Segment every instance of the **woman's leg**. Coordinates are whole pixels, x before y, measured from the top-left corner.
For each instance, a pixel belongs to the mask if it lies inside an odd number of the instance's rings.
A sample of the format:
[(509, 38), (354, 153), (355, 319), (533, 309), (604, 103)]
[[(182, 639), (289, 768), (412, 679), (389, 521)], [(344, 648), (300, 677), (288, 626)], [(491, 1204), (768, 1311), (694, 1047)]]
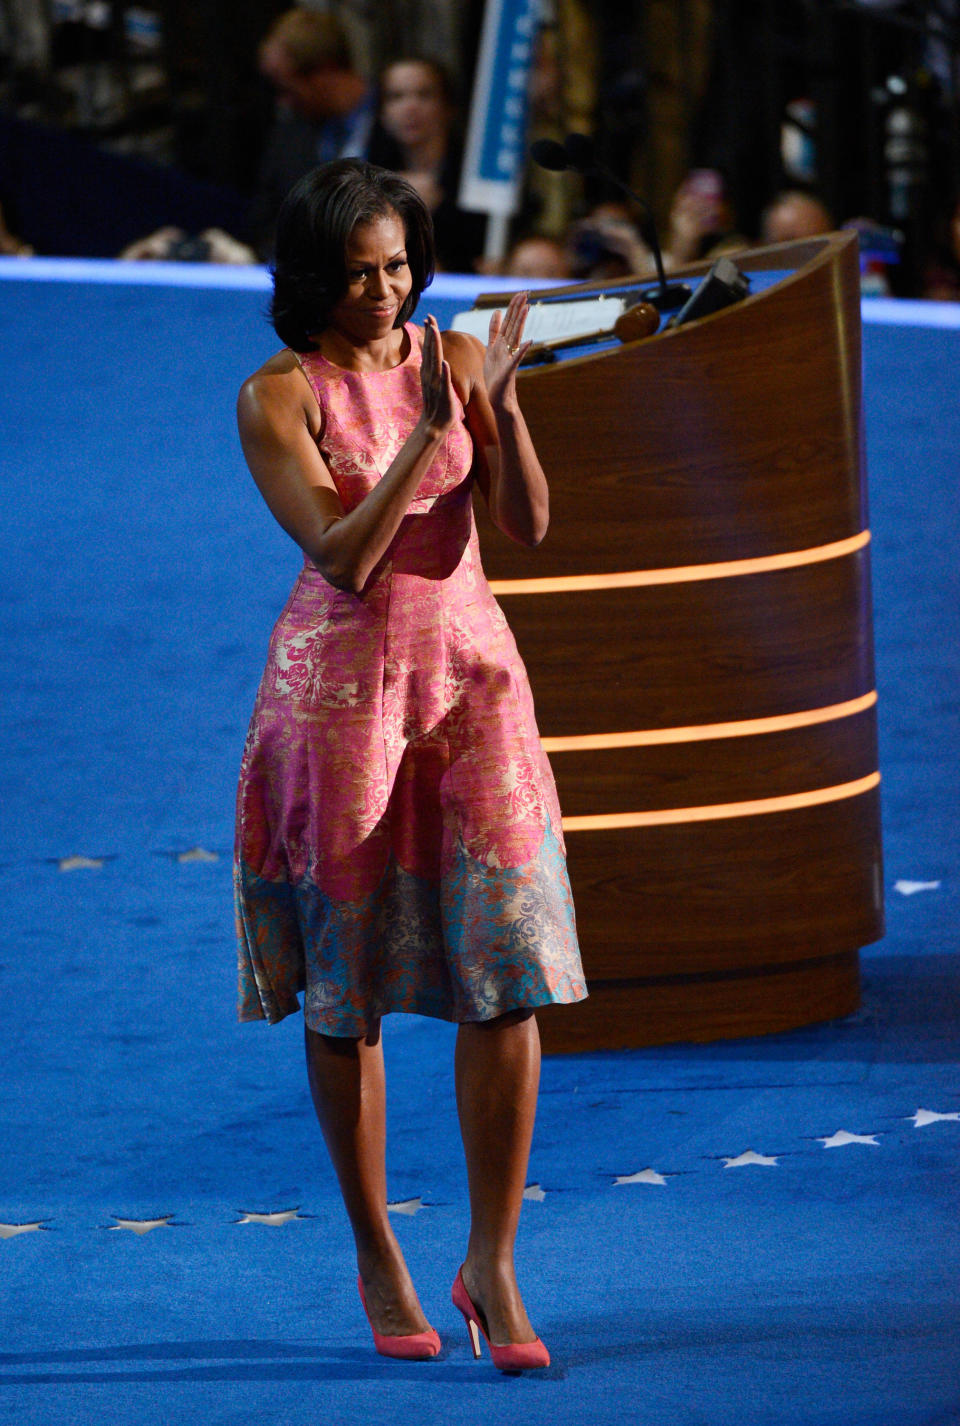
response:
[(458, 1110), (466, 1157), (471, 1211), (471, 1227), (463, 1274), (466, 1290), (485, 1319), (488, 1336), (495, 1343), (534, 1341), (536, 1335), (525, 1312), (516, 1281), (513, 1256), (535, 1118), (540, 1066), (540, 1043), (536, 1019), (532, 1011), (515, 1011), (488, 1022), (460, 1024), (455, 1059)]
[(386, 1125), (384, 1064), (379, 1021), (362, 1040), (323, 1036), (306, 1027), (306, 1047), (309, 1083), (317, 1115), (337, 1176), (356, 1242), (358, 1269), (363, 1282), (369, 1319), (379, 1332), (389, 1335), (403, 1335), (425, 1331), (428, 1326), (390, 1223), (387, 1207), (385, 1156)]

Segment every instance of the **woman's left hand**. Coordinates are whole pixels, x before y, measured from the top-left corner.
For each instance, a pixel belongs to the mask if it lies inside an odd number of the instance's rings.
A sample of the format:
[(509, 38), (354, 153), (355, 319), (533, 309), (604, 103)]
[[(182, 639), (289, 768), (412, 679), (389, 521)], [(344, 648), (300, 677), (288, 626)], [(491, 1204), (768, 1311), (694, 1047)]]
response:
[(487, 394), (494, 409), (503, 408), (516, 402), (515, 380), (517, 368), (531, 344), (523, 341), (523, 332), (529, 308), (527, 292), (520, 292), (512, 297), (505, 313), (494, 312), (490, 323), (488, 343), (484, 356), (483, 373)]

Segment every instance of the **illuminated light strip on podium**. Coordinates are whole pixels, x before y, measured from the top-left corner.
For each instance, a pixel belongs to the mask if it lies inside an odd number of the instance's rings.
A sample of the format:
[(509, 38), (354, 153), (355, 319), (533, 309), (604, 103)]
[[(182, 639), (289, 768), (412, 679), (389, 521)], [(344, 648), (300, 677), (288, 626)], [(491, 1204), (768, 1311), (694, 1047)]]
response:
[(858, 714), (877, 704), (877, 694), (875, 690), (857, 698), (836, 704), (789, 714), (711, 724), (609, 733), (542, 737), (541, 743), (547, 754), (571, 751), (587, 751), (693, 742), (744, 736), (753, 736), (795, 729), (838, 720)]
[(861, 779), (807, 792), (740, 802), (691, 807), (620, 813), (572, 816), (561, 819), (564, 832), (590, 831), (687, 823), (726, 819), (802, 809), (859, 796), (877, 787), (880, 782), (880, 772), (874, 772)]
[(790, 569), (843, 557), (865, 548), (871, 537), (868, 529), (848, 539), (802, 550), (746, 559), (705, 564), (599, 574), (590, 574), (490, 581), (490, 587), (495, 596), (548, 594), (570, 592), (580, 592), (682, 583), (763, 573)]

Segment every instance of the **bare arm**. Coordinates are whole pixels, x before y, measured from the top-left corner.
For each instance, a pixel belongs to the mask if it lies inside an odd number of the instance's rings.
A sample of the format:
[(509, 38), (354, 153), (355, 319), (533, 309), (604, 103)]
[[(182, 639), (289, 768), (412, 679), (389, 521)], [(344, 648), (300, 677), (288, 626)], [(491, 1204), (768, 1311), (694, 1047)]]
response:
[(549, 521), (549, 501), (547, 483), (518, 402), (516, 387), (516, 370), (529, 344), (521, 340), (528, 307), (526, 293), (515, 294), (502, 318), (496, 312), (491, 320), (489, 343), (485, 351), (474, 338), (460, 337), (455, 350), (458, 366), (462, 364), (468, 395), (465, 405), (467, 423), (482, 459), (480, 475), (494, 524), (516, 542), (535, 547), (545, 536)]
[(426, 319), (421, 380), (424, 404), (420, 420), (379, 482), (351, 512), (345, 513), (331, 475), (316, 446), (320, 417), (299, 368), (290, 356), (279, 356), (244, 383), (238, 402), (238, 420), (241, 442), (249, 468), (274, 517), (333, 586), (355, 593), (361, 592), (372, 570), (384, 555), (454, 418), (450, 369), (444, 358), (435, 321)]

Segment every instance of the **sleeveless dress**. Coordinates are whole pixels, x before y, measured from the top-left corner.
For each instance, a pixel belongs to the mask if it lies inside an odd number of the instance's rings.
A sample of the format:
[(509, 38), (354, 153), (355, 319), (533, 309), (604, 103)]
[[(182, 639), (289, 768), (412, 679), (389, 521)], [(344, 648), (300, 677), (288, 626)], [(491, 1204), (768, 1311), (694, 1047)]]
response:
[[(299, 1009), (298, 991), (311, 1029), (334, 1036), (363, 1036), (369, 1021), (394, 1010), (458, 1021), (487, 1020), (512, 1009), (578, 1001), (586, 997), (553, 776), (539, 740), (527, 677), (508, 626), (482, 572), (471, 502), (473, 444), (462, 418), (449, 432), (384, 557), (359, 595), (337, 589), (307, 560), (273, 632), (244, 751), (238, 789), (235, 880), (239, 961), (239, 1019), (276, 1021)], [(409, 354), (397, 367), (378, 373), (350, 373), (313, 352), (300, 358), (323, 417), (319, 447), (348, 513), (384, 474), (420, 416), (421, 332), (408, 323)]]

